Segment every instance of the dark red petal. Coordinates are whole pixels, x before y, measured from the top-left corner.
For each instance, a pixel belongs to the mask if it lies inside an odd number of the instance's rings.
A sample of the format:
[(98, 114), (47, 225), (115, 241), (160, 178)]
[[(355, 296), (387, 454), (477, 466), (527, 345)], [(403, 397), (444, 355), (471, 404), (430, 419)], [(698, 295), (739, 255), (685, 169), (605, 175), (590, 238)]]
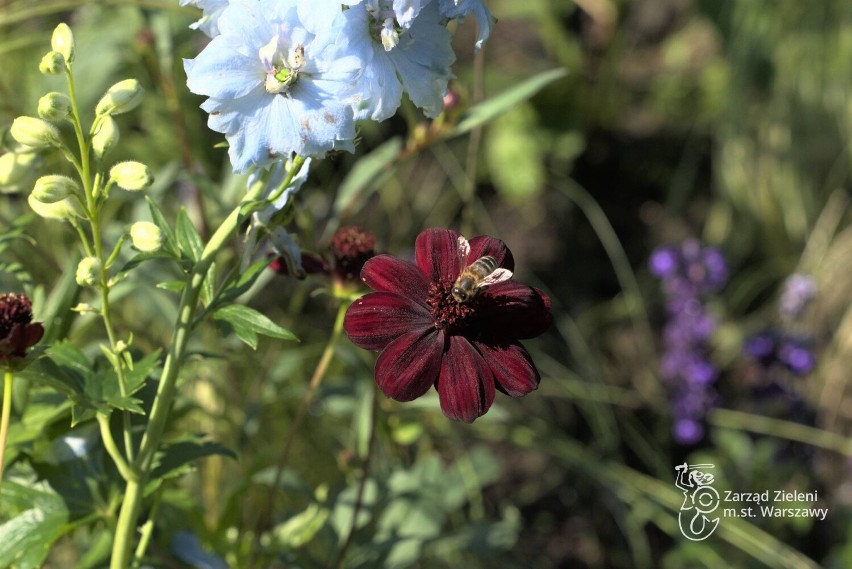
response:
[(389, 292), (397, 294), (409, 299), (425, 307), (428, 294), (428, 283), (414, 264), (389, 255), (382, 254), (369, 259), (365, 264), (361, 272), (362, 279), (368, 286), (377, 291)]
[(474, 344), (491, 368), (498, 389), (512, 397), (519, 397), (537, 389), (540, 380), (540, 376), (528, 352), (521, 344), (516, 342), (509, 344), (495, 345), (475, 342)]
[(468, 265), (483, 256), (494, 256), (497, 260), (498, 266), (514, 272), (514, 260), (511, 252), (503, 241), (489, 236), (476, 236), (469, 240), (470, 248)]
[(411, 331), (388, 344), (377, 360), (375, 370), (376, 382), (385, 395), (399, 401), (410, 401), (424, 395), (436, 381), (440, 372), (444, 338), (444, 332), (431, 328)]
[(26, 326), (25, 334), (25, 345), (27, 349), (33, 346), (41, 340), (45, 331), (42, 324), (38, 322), (32, 323)]
[(478, 308), (473, 328), (488, 336), (517, 339), (531, 338), (539, 335), (549, 328), (552, 322), (551, 305), (549, 297), (541, 291), (513, 280), (510, 280), (487, 287), (481, 294), (482, 303)]
[(444, 354), (437, 386), (442, 410), (447, 417), (470, 423), (487, 412), (493, 402), (495, 394), (494, 378), (489, 366), (480, 354), (467, 339), (459, 336), (450, 336), (448, 348)]
[(435, 326), (427, 309), (397, 294), (386, 292), (374, 292), (365, 295), (352, 303), (347, 310), (344, 320), (344, 329), (353, 343), (362, 348), (370, 350), (384, 350), (389, 343), (412, 330), (420, 330)]
[(461, 235), (453, 230), (437, 228), (432, 228), (421, 232), (416, 239), (415, 248), (415, 254), (416, 264), (429, 283), (452, 282), (457, 278), (461, 268), (461, 260), (458, 253), (458, 239)]

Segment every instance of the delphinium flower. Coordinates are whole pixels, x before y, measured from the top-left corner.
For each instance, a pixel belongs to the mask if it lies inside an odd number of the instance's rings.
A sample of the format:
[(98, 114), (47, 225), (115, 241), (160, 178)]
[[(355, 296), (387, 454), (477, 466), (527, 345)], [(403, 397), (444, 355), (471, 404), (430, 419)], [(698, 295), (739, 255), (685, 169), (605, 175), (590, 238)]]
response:
[(218, 18), (219, 32), (194, 60), (184, 60), (189, 90), (208, 97), (201, 107), (209, 113), (208, 127), (227, 136), (232, 166), (236, 172), (292, 156), (323, 156), (331, 150), (354, 150), (353, 140), (355, 135), (353, 108), (356, 99), (352, 86), (364, 65), (365, 57), (356, 43), (344, 40), (356, 33), (350, 28), (352, 20), (341, 15), (327, 22), (321, 30), (308, 31), (299, 19), (296, 0), (232, 0)]
[(717, 396), (713, 387), (719, 372), (708, 356), (709, 341), (716, 327), (715, 319), (704, 308), (704, 296), (721, 288), (727, 280), (728, 272), (727, 265), (721, 251), (714, 247), (706, 247), (693, 238), (675, 246), (661, 246), (652, 253), (649, 264), (652, 273), (661, 279), (666, 296), (667, 320), (663, 333), (664, 352), (661, 358), (661, 375), (668, 389), (671, 410), (674, 416), (673, 434), (678, 442), (692, 445), (704, 437), (703, 418), (716, 402)]
[(0, 362), (8, 362), (16, 358), (22, 358), (26, 355), (26, 351), (38, 342), (44, 334), (44, 329), (41, 323), (32, 323), (32, 303), (26, 295), (11, 293), (1, 293), (0, 298)]
[(198, 29), (208, 36), (212, 38), (219, 34), (218, 19), (228, 4), (230, 0), (180, 0), (180, 6), (195, 6), (203, 10), (203, 14), (201, 18), (192, 24), (189, 28)]
[(388, 0), (365, 0), (344, 11), (344, 17), (352, 23), (352, 33), (347, 40), (354, 46), (358, 46), (358, 53), (366, 54), (364, 67), (355, 87), (358, 100), (355, 106), (356, 118), (381, 121), (392, 116), (400, 106), (403, 92), (429, 117), (434, 118), (443, 110), (443, 97), (447, 90), (448, 81), (453, 77), (450, 68), (455, 59), (449, 31), (445, 27), (436, 2), (427, 4), (417, 11), (416, 17), (403, 24), (397, 20), (396, 4)]
[[(369, 259), (361, 272), (362, 280), (374, 290), (354, 302), (346, 313), (344, 328), (354, 344), (368, 350), (380, 351), (375, 370), (376, 383), (386, 396), (401, 401), (409, 401), (424, 395), (433, 385), (437, 390), (442, 410), (448, 418), (471, 422), (489, 410), (497, 389), (514, 398), (537, 389), (540, 376), (529, 354), (519, 340), (536, 337), (551, 325), (550, 299), (543, 292), (511, 278), (514, 265), (513, 255), (501, 240), (487, 236), (477, 236), (468, 241), (454, 230), (427, 229), (416, 238), (414, 263), (384, 254)], [(462, 283), (460, 277), (467, 267), (483, 257), (491, 257), (482, 263), (494, 271), (490, 275), (478, 274), (491, 285), (475, 288), (472, 281)]]
[(476, 19), (478, 28), (478, 36), (475, 45), (475, 49), (479, 50), (490, 36), (493, 25), (496, 20), (487, 7), (484, 0), (438, 0), (439, 9), (442, 16), (447, 19), (461, 19), (472, 13)]

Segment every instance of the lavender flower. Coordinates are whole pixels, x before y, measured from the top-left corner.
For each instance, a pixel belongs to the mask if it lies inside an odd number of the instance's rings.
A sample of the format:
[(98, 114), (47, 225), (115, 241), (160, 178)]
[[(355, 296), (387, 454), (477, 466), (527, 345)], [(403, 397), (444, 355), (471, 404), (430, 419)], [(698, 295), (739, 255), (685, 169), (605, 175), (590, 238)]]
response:
[(810, 372), (816, 365), (816, 358), (806, 339), (778, 329), (770, 329), (751, 336), (745, 343), (743, 347), (744, 353), (759, 364), (765, 371), (774, 372), (781, 370), (786, 370), (797, 376), (803, 376)]
[(666, 305), (668, 319), (663, 331), (664, 350), (660, 363), (661, 376), (668, 389), (670, 406), (674, 417), (673, 436), (681, 444), (695, 444), (705, 436), (702, 421), (707, 412), (716, 404), (717, 396), (712, 386), (718, 375), (718, 369), (708, 358), (708, 343), (716, 328), (716, 322), (704, 308), (703, 295), (722, 289), (727, 279), (728, 269), (723, 254), (716, 248), (703, 246), (693, 238), (676, 246), (670, 245), (658, 247), (649, 258), (649, 270), (661, 280), (667, 300)]

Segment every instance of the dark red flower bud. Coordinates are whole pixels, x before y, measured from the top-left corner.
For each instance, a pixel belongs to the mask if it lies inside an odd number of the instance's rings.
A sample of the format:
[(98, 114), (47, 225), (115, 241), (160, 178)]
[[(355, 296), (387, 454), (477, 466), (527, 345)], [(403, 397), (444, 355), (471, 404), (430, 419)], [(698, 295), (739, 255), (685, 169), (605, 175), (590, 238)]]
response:
[(366, 261), (375, 255), (375, 238), (372, 234), (357, 227), (342, 227), (333, 235), (331, 243), (334, 260), (334, 268), (336, 276), (342, 280), (357, 280)]
[(26, 351), (40, 340), (45, 332), (41, 323), (32, 323), (32, 303), (26, 296), (12, 293), (1, 293), (0, 298), (0, 362), (13, 357), (22, 357), (26, 355)]

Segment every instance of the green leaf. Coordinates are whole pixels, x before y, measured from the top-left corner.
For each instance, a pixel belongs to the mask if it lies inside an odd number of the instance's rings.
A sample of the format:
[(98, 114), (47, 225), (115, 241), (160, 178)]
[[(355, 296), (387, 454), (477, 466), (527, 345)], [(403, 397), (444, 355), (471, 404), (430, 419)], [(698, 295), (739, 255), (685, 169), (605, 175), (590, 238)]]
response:
[(0, 528), (0, 567), (9, 567), (14, 566), (20, 569), (35, 569), (42, 566), (53, 543), (72, 528), (68, 523), (69, 514), (63, 499), (45, 482), (31, 484), (21, 483), (15, 480), (5, 480), (0, 490), (0, 500), (4, 511), (17, 510), (24, 507), (28, 508), (5, 523)]
[(402, 141), (398, 136), (384, 143), (369, 154), (358, 160), (346, 178), (340, 186), (338, 194), (334, 204), (334, 213), (339, 214), (354, 209), (359, 209), (360, 204), (380, 186), (389, 170), (387, 168), (399, 155), (402, 149)]
[(176, 238), (178, 247), (181, 253), (193, 261), (198, 261), (201, 257), (204, 247), (203, 241), (188, 216), (185, 209), (181, 208), (177, 214), (176, 231)]
[(175, 257), (179, 257), (179, 252), (175, 235), (168, 222), (162, 212), (153, 200), (148, 196), (146, 196), (153, 223), (160, 229), (164, 237), (164, 248)]
[(560, 68), (541, 73), (526, 80), (514, 87), (482, 102), (470, 108), (467, 112), (463, 114), (456, 126), (443, 137), (451, 138), (468, 132), (486, 123), (532, 97), (549, 84), (566, 76), (567, 70)]
[(176, 280), (172, 281), (165, 281), (157, 284), (156, 287), (165, 290), (173, 292), (180, 292), (186, 287), (186, 282), (182, 280)]
[(211, 265), (204, 279), (200, 293), (200, 300), (203, 306), (208, 307), (213, 300), (216, 294), (216, 288), (215, 288), (217, 277), (216, 273), (217, 269), (215, 261)]
[(254, 349), (257, 347), (257, 334), (287, 340), (297, 340), (296, 336), (289, 331), (276, 324), (267, 317), (256, 310), (246, 306), (237, 304), (224, 306), (213, 313), (214, 319), (228, 325), (242, 341)]
[(216, 302), (225, 302), (233, 300), (237, 298), (249, 290), (259, 276), (269, 265), (268, 259), (260, 259), (251, 265), (238, 277), (236, 281), (227, 288)]
[(236, 460), (237, 456), (233, 451), (200, 435), (186, 435), (164, 445), (155, 457), (151, 478), (153, 480), (177, 477), (193, 468), (190, 463), (201, 458), (215, 455), (226, 456)]

